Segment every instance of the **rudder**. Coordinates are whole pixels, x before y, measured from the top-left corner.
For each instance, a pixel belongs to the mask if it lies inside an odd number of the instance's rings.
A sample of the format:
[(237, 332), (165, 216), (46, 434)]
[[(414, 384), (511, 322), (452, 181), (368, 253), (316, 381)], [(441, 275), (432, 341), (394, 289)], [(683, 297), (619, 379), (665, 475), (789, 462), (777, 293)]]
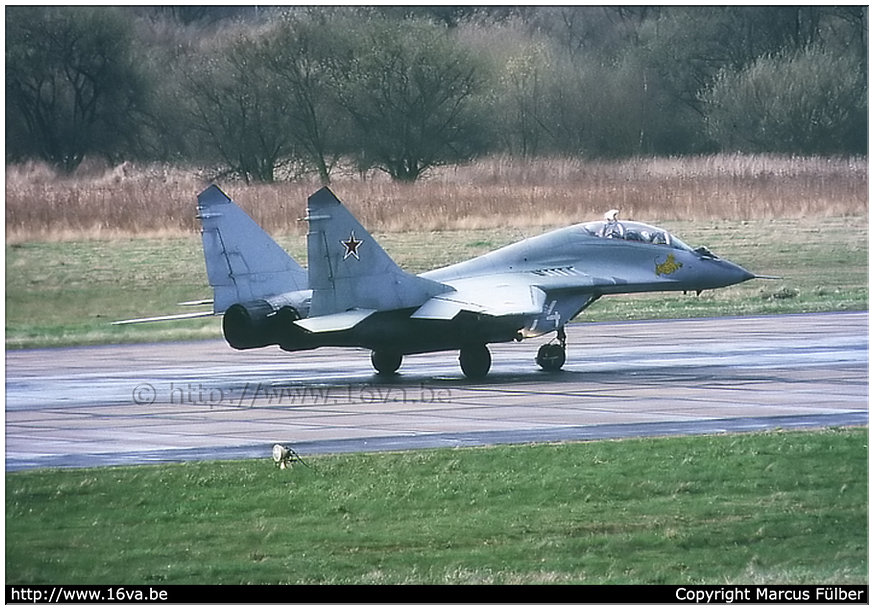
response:
[(419, 306), (433, 296), (451, 290), (447, 286), (403, 271), (398, 266), (328, 188), (324, 187), (308, 198), (308, 274), (309, 286), (313, 291), (310, 316), (321, 316), (343, 312), (353, 309), (388, 310)]
[(307, 288), (307, 272), (249, 216), (214, 184), (198, 195), (198, 217), (202, 224), (202, 238), (204, 255), (209, 282), (214, 292), (214, 314), (222, 313), (233, 304), (252, 301)]

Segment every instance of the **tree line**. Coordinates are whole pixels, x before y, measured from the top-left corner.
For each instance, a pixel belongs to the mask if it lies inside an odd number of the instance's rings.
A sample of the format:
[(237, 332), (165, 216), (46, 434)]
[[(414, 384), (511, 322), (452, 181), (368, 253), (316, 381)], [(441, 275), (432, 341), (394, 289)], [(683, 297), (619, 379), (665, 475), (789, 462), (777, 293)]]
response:
[(251, 182), (315, 174), (326, 184), (340, 164), (364, 171), (379, 169), (400, 181), (414, 181), (432, 167), (463, 162), (484, 154), (505, 154), (525, 158), (554, 155), (594, 158), (697, 154), (722, 151), (814, 155), (867, 154), (867, 10), (866, 6), (604, 7), (152, 7), (19, 6), (6, 8), (6, 162), (40, 159), (70, 173), (89, 155), (112, 162), (143, 161), (204, 165)]

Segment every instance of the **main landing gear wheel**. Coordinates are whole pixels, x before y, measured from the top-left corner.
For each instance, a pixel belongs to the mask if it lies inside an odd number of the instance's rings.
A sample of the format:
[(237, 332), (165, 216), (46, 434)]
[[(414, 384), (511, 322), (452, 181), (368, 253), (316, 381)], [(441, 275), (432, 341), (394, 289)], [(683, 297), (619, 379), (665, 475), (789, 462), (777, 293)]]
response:
[(479, 345), (461, 348), (459, 359), (461, 369), (465, 376), (470, 379), (478, 379), (486, 376), (491, 366), (491, 358), (490, 353), (486, 345)]
[(389, 351), (373, 351), (371, 355), (371, 361), (374, 368), (378, 374), (385, 375), (391, 375), (395, 374), (401, 365), (402, 361), (402, 355), (398, 353)]
[(544, 371), (553, 372), (560, 371), (566, 361), (566, 334), (563, 327), (558, 330), (557, 335), (558, 343), (550, 343), (542, 345), (539, 349), (536, 358), (536, 362)]

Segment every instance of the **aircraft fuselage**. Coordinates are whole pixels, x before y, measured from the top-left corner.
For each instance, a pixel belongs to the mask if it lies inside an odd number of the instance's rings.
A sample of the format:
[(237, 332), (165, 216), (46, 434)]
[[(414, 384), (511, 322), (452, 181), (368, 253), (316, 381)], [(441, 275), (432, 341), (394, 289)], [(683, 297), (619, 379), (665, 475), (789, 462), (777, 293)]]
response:
[(376, 312), (351, 329), (314, 335), (290, 327), (279, 345), (289, 351), (326, 346), (356, 346), (375, 350), (409, 354), (461, 349), (468, 345), (513, 341), (554, 331), (565, 324), (602, 295), (659, 291), (699, 291), (727, 286), (750, 279), (753, 275), (738, 265), (692, 249), (673, 238), (672, 244), (655, 244), (632, 240), (594, 235), (583, 225), (574, 225), (522, 241), (470, 260), (421, 274), (424, 278), (459, 288), (486, 278), (490, 285), (523, 290), (533, 286), (547, 294), (543, 310), (536, 314), (498, 317), (463, 310), (451, 320), (416, 319), (410, 317), (415, 308)]

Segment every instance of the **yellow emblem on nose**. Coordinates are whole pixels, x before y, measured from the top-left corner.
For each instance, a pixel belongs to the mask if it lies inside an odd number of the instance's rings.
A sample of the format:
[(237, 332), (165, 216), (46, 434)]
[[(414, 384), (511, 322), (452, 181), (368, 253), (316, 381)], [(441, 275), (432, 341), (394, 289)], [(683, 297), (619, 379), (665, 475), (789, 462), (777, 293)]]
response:
[(659, 264), (656, 260), (655, 270), (657, 275), (668, 275), (673, 273), (682, 267), (684, 264), (676, 262), (674, 254), (668, 254), (666, 260)]

